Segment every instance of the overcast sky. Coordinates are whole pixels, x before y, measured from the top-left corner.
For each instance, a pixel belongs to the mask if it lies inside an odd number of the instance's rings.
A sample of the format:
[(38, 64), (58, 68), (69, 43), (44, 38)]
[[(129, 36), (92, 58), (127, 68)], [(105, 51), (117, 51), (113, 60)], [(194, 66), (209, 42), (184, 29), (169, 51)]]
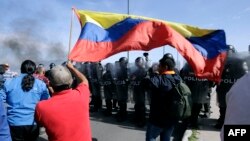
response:
[[(38, 0), (0, 0), (0, 50), (1, 62), (8, 62), (11, 64), (22, 61), (29, 58), (38, 62), (50, 62), (58, 60), (66, 60), (69, 43), (70, 17), (72, 15), (71, 8), (75, 7), (78, 9), (119, 13), (128, 13), (127, 0)], [(250, 43), (250, 0), (163, 0), (130, 0), (129, 11), (130, 14), (149, 17), (196, 26), (201, 28), (218, 29), (222, 29), (226, 31), (227, 44), (234, 45), (238, 51), (247, 51)], [(74, 17), (72, 44), (71, 46), (73, 47), (80, 33), (80, 25), (76, 17)], [(158, 61), (164, 52), (164, 48), (158, 48), (149, 52), (152, 61)], [(121, 53), (104, 60), (104, 62), (113, 62), (123, 56), (127, 56), (127, 53)], [(130, 52), (130, 62), (134, 62), (135, 57), (142, 56), (143, 52), (138, 51), (136, 52)], [(177, 55), (176, 51), (167, 45), (165, 48), (165, 52), (172, 52), (176, 58)]]

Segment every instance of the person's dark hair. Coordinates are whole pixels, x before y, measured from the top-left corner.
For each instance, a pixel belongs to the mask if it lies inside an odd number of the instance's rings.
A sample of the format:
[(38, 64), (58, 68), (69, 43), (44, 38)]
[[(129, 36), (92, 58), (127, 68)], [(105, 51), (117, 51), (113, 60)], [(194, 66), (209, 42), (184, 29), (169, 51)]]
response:
[(27, 74), (27, 75), (23, 77), (21, 84), (22, 88), (22, 90), (26, 92), (30, 91), (33, 87), (35, 80), (34, 75), (33, 77), (33, 73), (34, 73), (36, 69), (36, 65), (33, 61), (29, 60), (26, 60), (22, 63), (21, 68), (21, 73), (23, 73)]
[(50, 66), (50, 70), (51, 69), (56, 66), (55, 63), (52, 63), (48, 66)]
[(167, 53), (163, 55), (165, 56), (162, 57), (163, 61), (165, 59), (171, 59), (173, 62), (175, 66), (175, 61), (172, 54), (171, 53)]
[(166, 68), (167, 66), (168, 70), (174, 70), (175, 66), (175, 61), (174, 63), (173, 59), (169, 58), (162, 58), (159, 62), (161, 67)]

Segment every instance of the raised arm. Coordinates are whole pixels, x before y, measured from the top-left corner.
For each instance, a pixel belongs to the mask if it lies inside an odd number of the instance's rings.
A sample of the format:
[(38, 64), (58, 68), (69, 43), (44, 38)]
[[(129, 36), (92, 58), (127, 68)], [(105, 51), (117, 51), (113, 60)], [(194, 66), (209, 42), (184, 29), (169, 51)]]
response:
[(87, 85), (88, 85), (88, 81), (86, 77), (79, 71), (75, 68), (74, 67), (70, 61), (69, 60), (66, 66), (67, 66), (67, 67), (73, 74), (77, 79), (79, 82), (79, 83), (83, 83)]

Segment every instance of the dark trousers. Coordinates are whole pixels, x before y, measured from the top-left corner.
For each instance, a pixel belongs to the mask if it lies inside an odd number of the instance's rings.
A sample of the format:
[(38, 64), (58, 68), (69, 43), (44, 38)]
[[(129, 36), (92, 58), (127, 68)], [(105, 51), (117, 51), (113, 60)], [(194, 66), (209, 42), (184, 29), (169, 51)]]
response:
[(151, 123), (148, 123), (147, 129), (146, 132), (146, 141), (156, 141), (156, 139), (159, 135), (160, 137), (160, 141), (170, 141), (171, 136), (173, 132), (175, 125), (174, 123), (170, 124), (167, 126), (163, 128), (156, 126)]
[(182, 139), (186, 130), (187, 130), (189, 122), (189, 119), (183, 119), (182, 121), (177, 123), (175, 127), (172, 135), (174, 138), (172, 141), (182, 141)]
[(136, 123), (140, 122), (144, 123), (145, 121), (146, 115), (145, 111), (146, 113), (145, 100), (145, 92), (144, 92), (142, 87), (135, 86), (134, 89), (134, 99), (135, 103), (134, 107), (135, 111), (135, 122), (138, 122)]
[(121, 122), (126, 120), (127, 116), (127, 101), (122, 100), (118, 100), (118, 104), (119, 108), (118, 112), (116, 116), (118, 122)]
[(141, 122), (145, 122), (146, 118), (145, 116), (146, 116), (145, 110), (146, 112), (145, 104), (141, 103), (137, 103), (134, 105), (135, 113), (135, 122), (138, 122), (136, 123)]
[(95, 111), (96, 110), (98, 110), (102, 108), (102, 102), (101, 95), (93, 95), (92, 98)]
[(219, 124), (223, 125), (224, 123), (226, 111), (226, 107), (219, 107), (219, 110), (220, 116), (218, 120), (218, 124)]
[(112, 100), (111, 99), (107, 99), (105, 100), (106, 104), (106, 111), (111, 113), (112, 111)]
[(197, 103), (193, 103), (192, 108), (191, 117), (190, 121), (191, 119), (191, 124), (195, 125), (196, 124), (197, 124), (200, 111), (201, 111), (202, 105), (202, 104)]
[(25, 126), (10, 126), (10, 130), (12, 139), (12, 141), (36, 141), (39, 135), (39, 127), (36, 125), (27, 125)]
[(211, 106), (210, 108), (210, 102), (208, 103), (203, 104), (204, 108), (204, 112), (207, 113), (211, 112), (210, 111)]

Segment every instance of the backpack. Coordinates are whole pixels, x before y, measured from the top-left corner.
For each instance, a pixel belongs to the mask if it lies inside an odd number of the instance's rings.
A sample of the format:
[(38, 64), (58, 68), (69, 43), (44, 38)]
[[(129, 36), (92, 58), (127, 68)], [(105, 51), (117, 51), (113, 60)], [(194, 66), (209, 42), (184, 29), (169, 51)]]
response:
[(191, 92), (188, 86), (181, 80), (181, 82), (177, 84), (173, 83), (170, 79), (171, 85), (172, 83), (172, 88), (170, 91), (171, 97), (170, 102), (167, 108), (169, 112), (168, 116), (169, 116), (170, 119), (177, 120), (181, 120), (187, 118), (191, 116), (191, 106), (192, 102), (191, 97)]

